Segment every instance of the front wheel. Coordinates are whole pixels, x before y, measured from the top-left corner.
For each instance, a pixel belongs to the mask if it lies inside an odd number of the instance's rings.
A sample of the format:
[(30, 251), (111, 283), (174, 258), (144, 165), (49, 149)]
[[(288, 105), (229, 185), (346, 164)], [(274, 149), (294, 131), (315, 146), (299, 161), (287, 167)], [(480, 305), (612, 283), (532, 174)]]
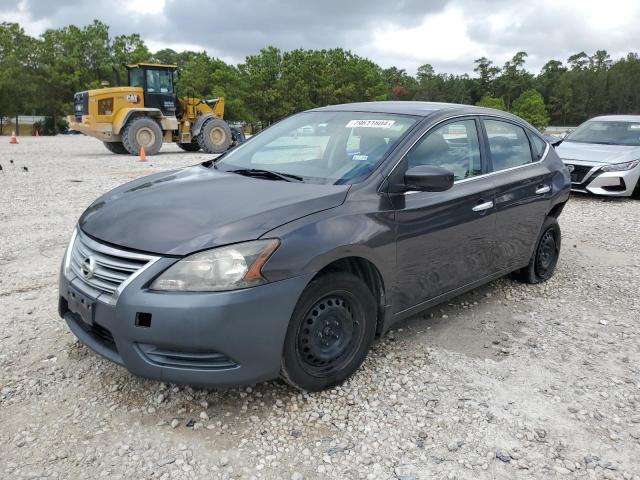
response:
[(218, 118), (211, 118), (205, 122), (196, 138), (197, 141), (200, 147), (204, 152), (212, 154), (220, 154), (226, 152), (230, 147), (233, 141), (231, 129), (226, 122)]
[(365, 283), (354, 275), (343, 272), (334, 272), (322, 276), (311, 282), (303, 292), (293, 313), (286, 336), (281, 367), (281, 376), (287, 383), (301, 390), (320, 391), (341, 383), (353, 374), (363, 362), (374, 339), (376, 327), (376, 305), (373, 295)]
[(559, 258), (561, 243), (561, 230), (556, 218), (552, 217), (547, 217), (542, 227), (535, 249), (528, 265), (522, 269), (513, 274), (516, 278), (527, 283), (533, 284), (542, 282), (547, 280), (553, 276)]
[(136, 117), (127, 123), (122, 132), (122, 143), (129, 153), (133, 155), (139, 155), (141, 148), (144, 148), (146, 155), (155, 155), (160, 151), (163, 141), (163, 134), (159, 124), (154, 119), (147, 117)]

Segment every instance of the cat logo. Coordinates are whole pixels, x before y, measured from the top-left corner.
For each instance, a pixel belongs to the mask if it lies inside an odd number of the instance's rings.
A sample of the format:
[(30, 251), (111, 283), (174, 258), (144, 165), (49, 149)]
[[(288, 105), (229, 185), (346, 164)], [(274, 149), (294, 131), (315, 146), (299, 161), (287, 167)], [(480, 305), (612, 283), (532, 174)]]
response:
[(130, 94), (126, 95), (126, 101), (130, 103), (138, 103), (140, 99), (139, 95), (135, 94)]

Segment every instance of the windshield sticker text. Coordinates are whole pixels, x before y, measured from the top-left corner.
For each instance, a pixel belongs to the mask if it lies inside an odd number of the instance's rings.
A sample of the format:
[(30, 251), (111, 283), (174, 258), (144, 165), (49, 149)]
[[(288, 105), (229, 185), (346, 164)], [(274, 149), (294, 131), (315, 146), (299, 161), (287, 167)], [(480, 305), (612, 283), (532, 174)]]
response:
[(368, 155), (356, 154), (352, 156), (352, 160), (357, 161), (365, 161), (368, 159)]
[(395, 120), (351, 120), (347, 123), (346, 128), (390, 128), (395, 122)]

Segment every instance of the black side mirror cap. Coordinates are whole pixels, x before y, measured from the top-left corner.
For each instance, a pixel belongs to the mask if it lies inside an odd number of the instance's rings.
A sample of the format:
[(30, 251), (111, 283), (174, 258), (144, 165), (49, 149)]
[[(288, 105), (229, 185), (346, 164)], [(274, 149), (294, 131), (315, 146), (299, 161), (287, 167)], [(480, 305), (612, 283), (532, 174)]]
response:
[(441, 167), (430, 165), (422, 165), (410, 168), (405, 172), (404, 177), (405, 188), (409, 190), (413, 190), (433, 192), (441, 192), (450, 189), (454, 183), (454, 173)]

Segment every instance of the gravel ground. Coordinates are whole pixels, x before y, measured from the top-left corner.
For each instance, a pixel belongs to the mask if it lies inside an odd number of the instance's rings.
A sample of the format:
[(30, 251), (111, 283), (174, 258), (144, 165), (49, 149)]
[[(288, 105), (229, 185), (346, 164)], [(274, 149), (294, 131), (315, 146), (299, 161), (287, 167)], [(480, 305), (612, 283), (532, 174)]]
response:
[(277, 381), (249, 387), (224, 390), (202, 390), (139, 379), (81, 346), (57, 315), (57, 275), (59, 263), (73, 227), (82, 210), (99, 194), (138, 176), (207, 159), (209, 155), (182, 153), (176, 147), (164, 145), (162, 154), (140, 164), (135, 157), (111, 155), (95, 140), (79, 136), (22, 138), (16, 147), (3, 137), (0, 146), (0, 312), (0, 478), (120, 479), (303, 478), (457, 479), (580, 478), (640, 479), (640, 201), (573, 196), (560, 220), (564, 235), (562, 255), (555, 278), (542, 285), (528, 286), (504, 278), (406, 321), (375, 345), (362, 369), (340, 388), (317, 394), (302, 394)]

